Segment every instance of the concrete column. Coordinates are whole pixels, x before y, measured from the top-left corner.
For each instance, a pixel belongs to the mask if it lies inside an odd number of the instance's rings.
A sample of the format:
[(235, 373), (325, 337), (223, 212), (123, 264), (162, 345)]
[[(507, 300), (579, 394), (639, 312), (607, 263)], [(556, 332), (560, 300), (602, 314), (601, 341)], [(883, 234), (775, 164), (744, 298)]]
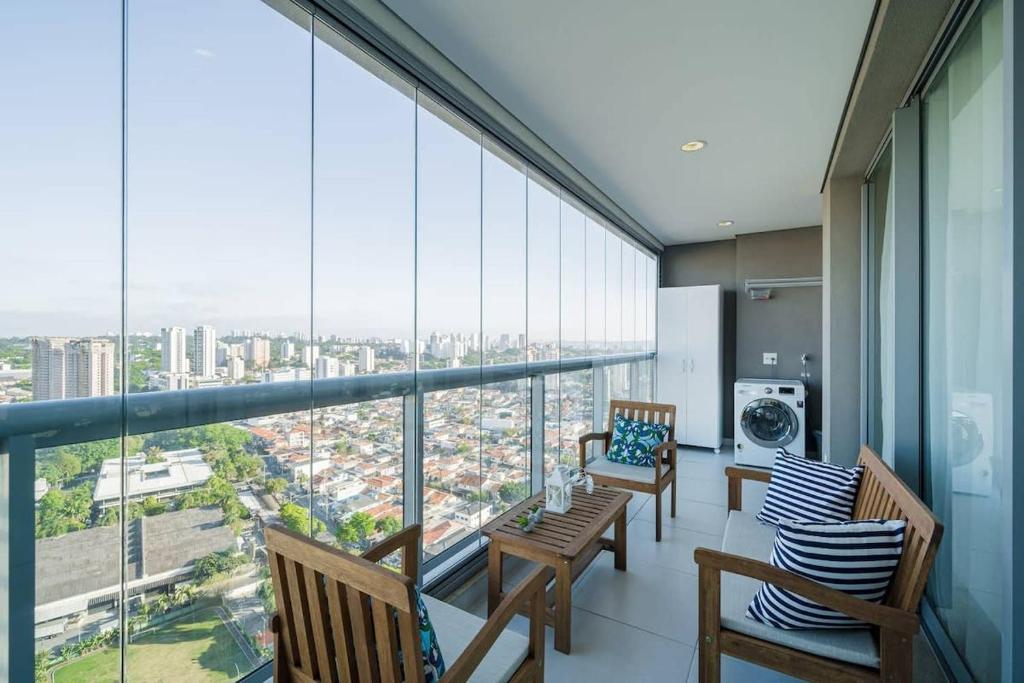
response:
[(843, 465), (851, 465), (856, 461), (860, 437), (860, 370), (861, 216), (861, 177), (830, 178), (823, 191), (823, 318), (822, 365), (823, 387), (822, 414), (824, 459)]

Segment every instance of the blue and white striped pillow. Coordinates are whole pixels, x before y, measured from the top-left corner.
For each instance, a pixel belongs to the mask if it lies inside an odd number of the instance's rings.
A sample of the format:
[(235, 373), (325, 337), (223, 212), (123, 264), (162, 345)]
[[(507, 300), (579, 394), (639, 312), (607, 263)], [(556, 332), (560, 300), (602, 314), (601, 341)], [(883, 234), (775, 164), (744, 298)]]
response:
[(849, 468), (790, 455), (780, 449), (773, 466), (769, 485), (762, 508), (756, 515), (759, 520), (777, 526), (781, 520), (791, 520), (807, 522), (838, 522), (850, 520), (863, 470), (862, 466)]
[[(770, 564), (867, 601), (878, 603), (882, 601), (901, 557), (906, 522), (899, 520), (857, 520), (837, 523), (806, 523), (786, 521), (780, 522), (770, 560)], [(850, 628), (865, 627), (865, 623), (774, 585), (765, 582), (749, 605), (746, 616), (762, 623), (784, 629), (821, 628)]]

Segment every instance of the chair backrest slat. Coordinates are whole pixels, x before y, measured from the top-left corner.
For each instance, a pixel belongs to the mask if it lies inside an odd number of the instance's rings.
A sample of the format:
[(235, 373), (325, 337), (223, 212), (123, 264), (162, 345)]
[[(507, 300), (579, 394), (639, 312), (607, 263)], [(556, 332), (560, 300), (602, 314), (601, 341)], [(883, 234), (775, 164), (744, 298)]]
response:
[(414, 625), (416, 614), (413, 579), (277, 526), (270, 526), (265, 531), (276, 598), (282, 652), (275, 653), (282, 668), (293, 680), (329, 683), (371, 683), (400, 681), (402, 668), (399, 661), (400, 641), (409, 681), (423, 681), (419, 630)]
[(392, 611), (383, 603), (376, 601), (372, 604), (373, 621), (376, 635), (378, 662), (381, 683), (399, 683), (401, 676), (398, 657), (399, 650), (394, 617)]
[(857, 464), (865, 467), (853, 514), (853, 519), (901, 519), (907, 522), (903, 553), (898, 567), (891, 581), (885, 604), (905, 610), (916, 610), (925, 586), (943, 531), (943, 526), (929, 509), (895, 474), (869, 446), (862, 446)]
[(303, 569), (306, 584), (305, 591), (307, 599), (312, 627), (312, 644), (315, 649), (315, 655), (318, 667), (318, 678), (324, 683), (339, 683), (339, 675), (335, 668), (334, 641), (331, 637), (329, 609), (327, 603), (325, 576), (311, 569)]
[(607, 428), (610, 432), (613, 428), (615, 414), (621, 414), (628, 419), (639, 420), (654, 424), (663, 424), (669, 426), (668, 439), (673, 441), (675, 437), (674, 431), (676, 414), (676, 406), (669, 404), (650, 403), (618, 400), (611, 400), (609, 406), (609, 412)]

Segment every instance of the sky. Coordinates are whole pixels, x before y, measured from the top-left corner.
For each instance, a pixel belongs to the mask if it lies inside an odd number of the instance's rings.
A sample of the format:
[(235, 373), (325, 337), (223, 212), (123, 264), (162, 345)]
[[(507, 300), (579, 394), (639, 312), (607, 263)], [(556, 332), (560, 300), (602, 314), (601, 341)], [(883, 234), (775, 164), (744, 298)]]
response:
[(0, 9), (0, 117), (0, 254), (0, 335), (98, 335), (120, 329), (123, 285), (128, 332), (211, 324), (223, 331), (233, 329), (412, 338), (417, 323), (421, 339), (432, 331), (493, 334), (527, 332), (536, 339), (581, 338), (645, 325), (648, 261), (541, 184), (527, 180), (524, 169), (482, 145), (479, 133), (453, 120), (396, 79), (383, 80), (342, 52), (332, 31), (320, 25), (314, 42), (308, 30), (257, 0), (212, 0), (201, 3), (129, 1), (125, 58), (124, 143), (125, 274), (122, 280), (122, 57), (120, 1), (64, 2), (6, 3)]

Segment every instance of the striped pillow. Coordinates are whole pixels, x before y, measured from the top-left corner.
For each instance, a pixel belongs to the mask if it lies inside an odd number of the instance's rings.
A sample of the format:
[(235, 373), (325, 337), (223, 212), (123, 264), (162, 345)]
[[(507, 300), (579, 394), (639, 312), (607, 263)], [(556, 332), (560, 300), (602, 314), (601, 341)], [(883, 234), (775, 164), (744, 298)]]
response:
[[(906, 522), (901, 520), (856, 520), (836, 523), (807, 523), (784, 521), (779, 524), (770, 564), (870, 602), (878, 603), (882, 601), (901, 557)], [(745, 616), (759, 622), (782, 629), (827, 628), (858, 628), (867, 624), (784, 589), (764, 582), (749, 606)]]
[(771, 478), (762, 508), (756, 515), (759, 520), (777, 526), (781, 520), (792, 520), (806, 522), (839, 522), (850, 520), (863, 469), (862, 465), (850, 468), (811, 460), (779, 452), (772, 469)]

